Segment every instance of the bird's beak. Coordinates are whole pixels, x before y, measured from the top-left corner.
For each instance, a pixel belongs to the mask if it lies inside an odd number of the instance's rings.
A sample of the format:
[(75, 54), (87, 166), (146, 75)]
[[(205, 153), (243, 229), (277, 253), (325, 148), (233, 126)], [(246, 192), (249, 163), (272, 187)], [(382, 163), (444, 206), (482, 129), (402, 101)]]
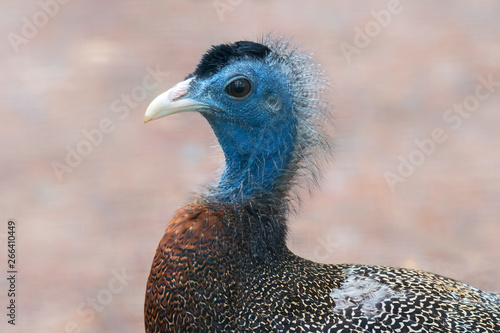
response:
[(145, 114), (144, 123), (169, 115), (182, 112), (197, 111), (206, 105), (189, 98), (183, 98), (189, 93), (189, 84), (194, 78), (190, 78), (177, 84), (165, 92), (156, 97), (150, 104), (147, 109)]

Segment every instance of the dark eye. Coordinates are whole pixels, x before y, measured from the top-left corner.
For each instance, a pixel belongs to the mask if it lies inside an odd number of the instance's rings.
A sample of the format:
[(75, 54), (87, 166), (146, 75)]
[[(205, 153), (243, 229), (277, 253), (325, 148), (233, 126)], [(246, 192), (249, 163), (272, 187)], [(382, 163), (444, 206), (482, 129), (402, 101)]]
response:
[(251, 89), (251, 86), (250, 81), (244, 78), (238, 78), (228, 84), (225, 89), (225, 92), (231, 96), (237, 98), (243, 98), (248, 95)]

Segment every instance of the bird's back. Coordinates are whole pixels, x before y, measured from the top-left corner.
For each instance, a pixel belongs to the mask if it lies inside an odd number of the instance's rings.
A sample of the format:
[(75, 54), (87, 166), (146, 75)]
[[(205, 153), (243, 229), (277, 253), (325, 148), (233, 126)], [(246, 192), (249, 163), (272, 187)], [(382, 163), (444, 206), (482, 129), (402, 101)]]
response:
[(259, 215), (251, 216), (246, 209), (219, 203), (195, 203), (181, 209), (169, 225), (156, 253), (148, 282), (145, 311), (147, 332), (225, 331), (230, 332), (468, 332), (500, 332), (500, 298), (456, 281), (423, 271), (376, 266), (319, 264), (296, 256), (287, 249), (267, 249), (269, 255), (252, 252), (252, 240), (256, 234), (265, 233), (265, 226), (259, 220)]

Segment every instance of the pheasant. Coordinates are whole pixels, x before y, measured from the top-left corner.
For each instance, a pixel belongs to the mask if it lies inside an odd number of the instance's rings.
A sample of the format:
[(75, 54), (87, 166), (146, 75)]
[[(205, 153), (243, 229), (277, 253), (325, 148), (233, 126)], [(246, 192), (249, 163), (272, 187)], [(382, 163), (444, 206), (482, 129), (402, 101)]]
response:
[(500, 295), (482, 291), (458, 281), (419, 270), (387, 267), (343, 264), (320, 264), (296, 256), (286, 246), (287, 220), (296, 210), (298, 196), (294, 190), (298, 186), (312, 188), (320, 181), (321, 167), (331, 154), (331, 139), (327, 132), (331, 122), (330, 108), (327, 102), (328, 80), (309, 55), (292, 46), (289, 39), (269, 36), (258, 42), (244, 41), (212, 46), (201, 58), (193, 73), (151, 102), (145, 114), (145, 122), (176, 113), (193, 111), (198, 112), (207, 120), (216, 136), (225, 156), (225, 165), (218, 183), (207, 187), (205, 191), (184, 207), (180, 208), (166, 228), (155, 255), (147, 285), (144, 310), (146, 332), (470, 332), (500, 332)]

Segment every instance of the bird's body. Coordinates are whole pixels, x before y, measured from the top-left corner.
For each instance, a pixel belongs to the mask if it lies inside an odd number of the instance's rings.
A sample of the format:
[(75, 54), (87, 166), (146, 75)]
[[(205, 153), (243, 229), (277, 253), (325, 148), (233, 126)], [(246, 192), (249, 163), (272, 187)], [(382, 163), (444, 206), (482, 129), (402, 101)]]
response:
[(180, 209), (169, 224), (156, 252), (147, 286), (145, 308), (146, 332), (155, 332), (500, 332), (500, 297), (474, 288), (459, 282), (423, 271), (376, 266), (319, 264), (296, 256), (286, 248), (287, 220), (293, 199), (291, 188), (298, 183), (309, 185), (316, 182), (321, 158), (330, 151), (329, 138), (321, 128), (328, 119), (328, 106), (320, 96), (325, 82), (318, 68), (304, 55), (289, 47), (287, 41), (267, 39), (262, 43), (242, 42), (214, 47), (204, 55), (194, 74), (153, 101), (146, 114), (146, 121), (177, 112), (198, 111), (208, 120), (217, 137), (226, 157), (226, 165), (219, 184), (211, 187), (192, 203)]

